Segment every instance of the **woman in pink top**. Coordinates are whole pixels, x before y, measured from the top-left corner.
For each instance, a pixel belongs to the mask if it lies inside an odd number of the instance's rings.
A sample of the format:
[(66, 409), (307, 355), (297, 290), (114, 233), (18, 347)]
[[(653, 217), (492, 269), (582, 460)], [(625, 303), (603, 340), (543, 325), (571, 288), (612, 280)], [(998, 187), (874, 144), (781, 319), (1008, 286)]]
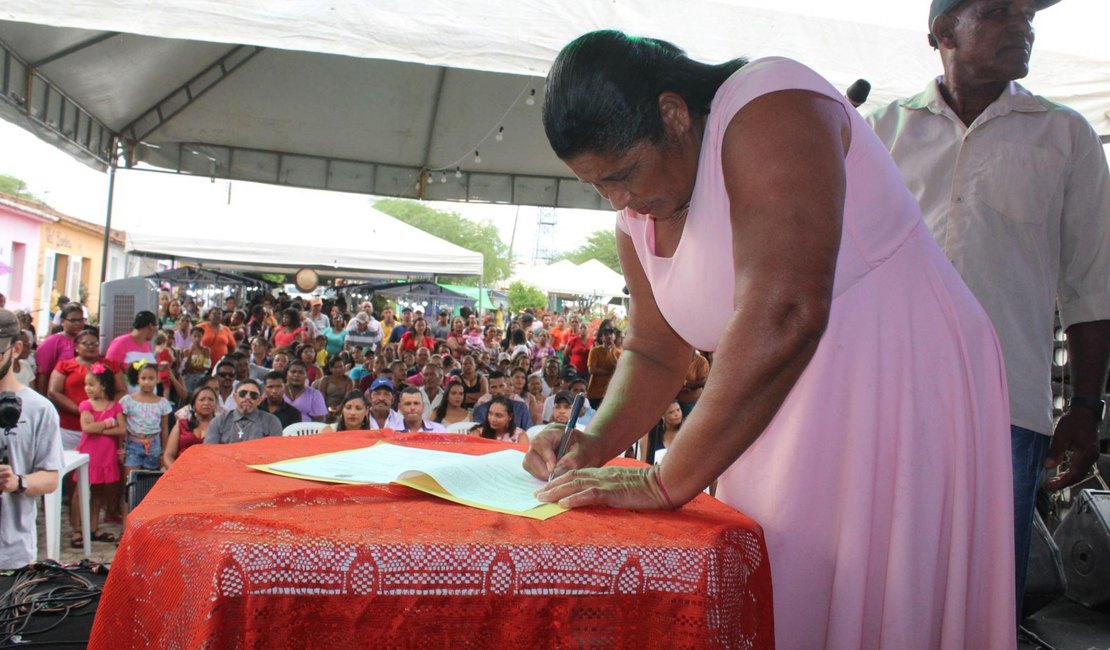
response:
[[(886, 150), (845, 98), (812, 70), (782, 57), (706, 66), (667, 42), (596, 31), (568, 44), (551, 68), (542, 116), (556, 155), (619, 210), (617, 244), (632, 304), (625, 347), (601, 409), (557, 465), (552, 432), (536, 435), (524, 465), (537, 477), (560, 474), (538, 497), (572, 507), (596, 504), (635, 508), (678, 508), (719, 477), (718, 498), (754, 517), (764, 528), (773, 581), (776, 646), (780, 648), (995, 648), (1015, 646), (1013, 547), (1007, 396), (1002, 361), (992, 325), (923, 225), (918, 207)], [(625, 450), (657, 421), (681, 387), (694, 348), (716, 353), (703, 395), (660, 464), (649, 468), (596, 468)]]

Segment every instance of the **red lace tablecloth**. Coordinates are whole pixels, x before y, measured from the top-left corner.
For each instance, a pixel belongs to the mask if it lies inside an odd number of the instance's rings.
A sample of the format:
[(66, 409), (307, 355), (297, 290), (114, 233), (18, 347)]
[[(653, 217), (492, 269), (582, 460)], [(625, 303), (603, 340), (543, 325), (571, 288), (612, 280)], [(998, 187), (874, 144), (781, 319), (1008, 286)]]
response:
[(101, 648), (426, 647), (430, 648), (773, 647), (770, 571), (761, 531), (753, 521), (705, 495), (677, 512), (637, 512), (595, 508), (572, 511), (543, 522), (459, 506), (398, 485), (336, 485), (297, 480), (250, 470), (247, 465), (362, 447), (382, 438), (422, 447), (482, 454), (505, 445), (458, 435), (340, 432), (309, 437), (272, 438), (238, 444), (192, 447), (155, 486), (129, 518), (128, 530), (115, 556), (94, 625), (90, 647)]

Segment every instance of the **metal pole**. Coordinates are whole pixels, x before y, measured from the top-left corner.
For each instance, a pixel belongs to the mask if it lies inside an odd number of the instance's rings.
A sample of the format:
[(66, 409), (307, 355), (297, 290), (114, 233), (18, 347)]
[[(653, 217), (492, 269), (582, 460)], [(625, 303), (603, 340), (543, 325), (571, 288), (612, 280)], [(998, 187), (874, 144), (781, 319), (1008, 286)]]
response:
[(100, 283), (103, 284), (106, 280), (109, 263), (109, 253), (111, 224), (113, 208), (114, 190), (114, 185), (116, 169), (116, 162), (114, 157), (108, 169), (109, 177), (109, 184), (106, 214), (105, 229), (103, 241), (102, 258), (102, 267), (100, 277)]

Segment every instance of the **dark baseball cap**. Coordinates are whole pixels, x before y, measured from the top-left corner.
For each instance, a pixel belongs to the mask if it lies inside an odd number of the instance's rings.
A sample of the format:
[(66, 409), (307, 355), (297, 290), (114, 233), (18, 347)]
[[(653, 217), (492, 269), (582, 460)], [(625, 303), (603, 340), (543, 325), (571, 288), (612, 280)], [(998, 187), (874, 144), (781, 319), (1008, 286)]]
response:
[[(939, 46), (932, 32), (932, 26), (934, 21), (938, 16), (950, 13), (970, 0), (931, 0), (928, 22), (929, 36), (929, 44), (935, 48)], [(1061, 0), (1036, 0), (1033, 4), (1034, 9), (1039, 11), (1058, 3)]]

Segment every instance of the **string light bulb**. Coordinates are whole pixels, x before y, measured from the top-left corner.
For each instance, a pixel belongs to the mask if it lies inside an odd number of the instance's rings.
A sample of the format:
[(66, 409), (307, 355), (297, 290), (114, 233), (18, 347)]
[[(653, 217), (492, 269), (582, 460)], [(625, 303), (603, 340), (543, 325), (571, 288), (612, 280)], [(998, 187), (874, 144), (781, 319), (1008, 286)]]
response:
[(527, 106), (535, 106), (535, 97), (536, 89), (531, 89), (529, 94), (525, 101)]
[(479, 165), (482, 161), (480, 154), (478, 150), (475, 150), (474, 163)]
[(456, 166), (455, 174), (454, 174), (456, 178), (462, 178), (462, 176), (461, 167)]
[(446, 171), (441, 172), (441, 183), (447, 183), (448, 179)]
[(503, 141), (504, 137), (503, 132), (504, 132), (504, 128), (503, 126), (499, 126), (498, 130), (495, 136), (495, 140), (499, 142)]

